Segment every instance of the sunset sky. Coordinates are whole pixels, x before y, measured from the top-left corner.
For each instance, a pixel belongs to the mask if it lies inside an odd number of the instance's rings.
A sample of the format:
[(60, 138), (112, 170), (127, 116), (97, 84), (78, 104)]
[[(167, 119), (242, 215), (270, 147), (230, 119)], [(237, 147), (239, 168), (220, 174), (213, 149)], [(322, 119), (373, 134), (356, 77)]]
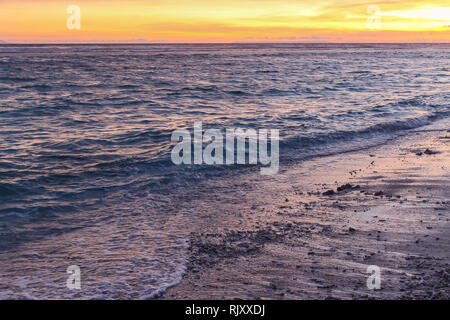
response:
[[(43, 0), (0, 0), (0, 40), (11, 42), (92, 42), (97, 41), (116, 42), (313, 42), (450, 42), (450, 0), (411, 1), (399, 0), (264, 0), (104, 0), (75, 0), (71, 1)], [(66, 22), (70, 15), (65, 11), (69, 5), (78, 5), (81, 10), (81, 29), (71, 30), (67, 28)], [(370, 29), (368, 23), (368, 6), (378, 5), (380, 22), (379, 29)]]

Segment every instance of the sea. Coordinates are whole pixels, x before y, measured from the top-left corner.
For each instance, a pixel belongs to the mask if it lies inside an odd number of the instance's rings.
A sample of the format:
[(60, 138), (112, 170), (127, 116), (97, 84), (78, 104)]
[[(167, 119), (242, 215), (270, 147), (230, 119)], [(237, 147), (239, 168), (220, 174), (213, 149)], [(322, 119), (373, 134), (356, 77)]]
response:
[[(198, 184), (208, 180), (235, 177), (259, 169), (257, 165), (174, 165), (170, 155), (175, 143), (170, 139), (173, 131), (179, 129), (192, 130), (195, 121), (202, 121), (204, 128), (278, 129), (280, 133), (280, 169), (311, 158), (357, 150), (380, 144), (413, 130), (450, 116), (450, 44), (310, 44), (288, 43), (254, 44), (102, 44), (0, 45), (0, 298), (27, 299), (151, 299), (178, 283), (186, 271), (189, 254), (189, 234), (194, 228), (185, 217), (190, 213), (179, 209), (184, 190), (194, 190)], [(70, 289), (68, 267), (76, 265), (81, 269), (81, 289)]]

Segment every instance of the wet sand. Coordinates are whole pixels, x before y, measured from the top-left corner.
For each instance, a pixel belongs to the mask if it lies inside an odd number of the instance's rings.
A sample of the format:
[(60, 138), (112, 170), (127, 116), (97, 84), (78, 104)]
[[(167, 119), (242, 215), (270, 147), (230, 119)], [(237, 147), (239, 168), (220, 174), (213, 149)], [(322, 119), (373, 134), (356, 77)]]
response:
[[(434, 299), (448, 299), (450, 295), (449, 277), (450, 269), (450, 141), (449, 120), (437, 126), (424, 127), (380, 146), (360, 151), (320, 158), (281, 168), (280, 173), (272, 177), (261, 176), (257, 173), (213, 181), (201, 186), (182, 197), (190, 199), (191, 213), (190, 223), (197, 225), (197, 231), (190, 233), (189, 261), (185, 275), (180, 283), (166, 291), (160, 298), (165, 299)], [(369, 290), (366, 283), (368, 277), (367, 266), (375, 265), (381, 267), (381, 289)]]

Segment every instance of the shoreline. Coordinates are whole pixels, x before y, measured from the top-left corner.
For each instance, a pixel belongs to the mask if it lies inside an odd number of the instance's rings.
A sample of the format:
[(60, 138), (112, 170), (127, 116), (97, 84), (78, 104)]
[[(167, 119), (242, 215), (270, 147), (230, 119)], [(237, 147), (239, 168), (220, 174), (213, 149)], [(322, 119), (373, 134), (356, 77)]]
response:
[[(194, 212), (189, 223), (197, 223), (197, 229), (190, 234), (187, 271), (180, 283), (168, 289), (159, 299), (428, 299), (448, 299), (450, 295), (449, 285), (450, 237), (449, 227), (450, 201), (450, 134), (447, 130), (450, 119), (439, 120), (440, 128), (434, 124), (410, 131), (407, 135), (393, 139), (384, 144), (366, 149), (304, 161), (286, 168), (281, 167), (279, 173), (272, 177), (262, 177), (255, 173), (207, 183), (183, 198), (189, 199)], [(381, 270), (381, 289), (373, 291), (366, 288), (367, 266), (379, 266)]]

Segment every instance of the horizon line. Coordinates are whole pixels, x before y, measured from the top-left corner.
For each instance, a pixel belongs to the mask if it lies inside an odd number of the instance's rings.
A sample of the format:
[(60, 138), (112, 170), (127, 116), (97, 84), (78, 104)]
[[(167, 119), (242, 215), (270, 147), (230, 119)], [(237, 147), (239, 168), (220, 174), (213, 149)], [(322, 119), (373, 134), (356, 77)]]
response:
[(0, 45), (183, 45), (187, 44), (194, 45), (203, 45), (208, 44), (208, 45), (241, 44), (310, 44), (450, 44), (450, 41), (446, 42), (440, 41), (403, 41), (381, 42), (109, 42), (105, 41), (91, 42), (9, 42), (0, 40)]

